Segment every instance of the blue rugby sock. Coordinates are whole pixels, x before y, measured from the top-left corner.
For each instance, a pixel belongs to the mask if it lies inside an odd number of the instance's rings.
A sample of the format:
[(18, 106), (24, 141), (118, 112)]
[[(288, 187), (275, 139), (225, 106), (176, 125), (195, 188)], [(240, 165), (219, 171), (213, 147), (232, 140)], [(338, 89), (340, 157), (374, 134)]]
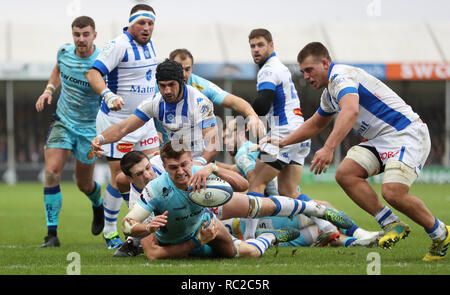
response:
[(89, 199), (94, 207), (98, 207), (102, 205), (101, 190), (101, 185), (94, 181), (95, 186), (93, 192), (90, 192), (92, 193), (86, 195)]
[(48, 235), (52, 235), (56, 236), (57, 230), (59, 213), (60, 213), (62, 205), (62, 197), (59, 184), (58, 186), (52, 187), (44, 187), (44, 199), (46, 218), (47, 225), (48, 231)]

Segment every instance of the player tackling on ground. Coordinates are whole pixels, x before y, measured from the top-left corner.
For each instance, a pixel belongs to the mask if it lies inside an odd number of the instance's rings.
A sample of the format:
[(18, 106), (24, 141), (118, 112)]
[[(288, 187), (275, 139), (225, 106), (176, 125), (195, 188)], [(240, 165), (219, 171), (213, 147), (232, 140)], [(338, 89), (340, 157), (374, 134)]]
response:
[(449, 227), (432, 214), (422, 201), (409, 193), (409, 188), (418, 176), (428, 156), (431, 143), (427, 125), (422, 122), (418, 114), (387, 86), (377, 79), (359, 68), (333, 63), (325, 46), (318, 42), (313, 42), (306, 45), (298, 54), (298, 62), (305, 79), (316, 89), (326, 88), (322, 93), (319, 110), (301, 126), (288, 136), (282, 139), (270, 139), (266, 140), (282, 147), (311, 138), (321, 132), (332, 120), (335, 114), (337, 115), (333, 129), (323, 147), (317, 151), (309, 168), (319, 175), (332, 162), (335, 149), (353, 127), (366, 140), (350, 149), (336, 171), (336, 180), (351, 199), (359, 206), (374, 217), (385, 232), (379, 241), (379, 247), (390, 248), (398, 241), (406, 237), (411, 229), (387, 206), (382, 203), (374, 189), (365, 181), (368, 177), (384, 172), (382, 188), (382, 196), (390, 205), (423, 227), (432, 240), (432, 245), (423, 260), (428, 261), (444, 258), (450, 241)]

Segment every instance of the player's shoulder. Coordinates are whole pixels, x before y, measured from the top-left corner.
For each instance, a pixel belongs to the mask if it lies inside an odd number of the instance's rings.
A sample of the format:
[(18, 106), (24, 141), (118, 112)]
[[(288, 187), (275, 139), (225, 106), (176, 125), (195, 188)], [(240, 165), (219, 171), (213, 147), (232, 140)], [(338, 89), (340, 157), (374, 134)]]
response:
[(332, 82), (339, 82), (339, 79), (351, 78), (355, 78), (359, 73), (362, 70), (358, 68), (350, 65), (342, 64), (336, 64), (332, 63), (329, 77), (329, 81)]
[(200, 105), (206, 103), (206, 104), (211, 103), (211, 102), (204, 93), (203, 94), (200, 90), (193, 86), (189, 85), (186, 84), (187, 97), (188, 101), (189, 104)]
[(65, 55), (72, 54), (75, 52), (75, 45), (70, 43), (66, 43), (59, 47), (58, 52), (58, 57), (61, 56)]
[(191, 86), (202, 92), (206, 90), (210, 82), (210, 81), (204, 78), (192, 73), (190, 77), (189, 84), (187, 84)]

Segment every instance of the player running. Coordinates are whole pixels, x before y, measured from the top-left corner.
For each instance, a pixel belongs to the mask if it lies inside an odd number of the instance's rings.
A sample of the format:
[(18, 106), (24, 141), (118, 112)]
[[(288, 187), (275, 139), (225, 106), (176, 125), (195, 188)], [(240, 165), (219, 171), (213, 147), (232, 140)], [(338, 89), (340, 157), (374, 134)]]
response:
[(36, 110), (40, 113), (45, 107), (45, 103), (52, 104), (52, 95), (56, 88), (61, 84), (61, 92), (46, 141), (45, 152), (44, 200), (48, 232), (44, 244), (40, 247), (60, 247), (60, 242), (57, 235), (58, 220), (62, 205), (62, 196), (60, 186), (61, 174), (71, 152), (76, 157), (75, 177), (78, 188), (88, 197), (92, 204), (94, 215), (91, 227), (92, 234), (97, 235), (101, 233), (104, 224), (103, 217), (103, 209), (100, 185), (93, 180), (94, 165), (95, 159), (88, 156), (90, 151), (90, 142), (96, 135), (95, 121), (100, 105), (100, 96), (93, 91), (85, 77), (85, 73), (91, 67), (99, 52), (94, 43), (97, 34), (95, 30), (95, 23), (93, 19), (87, 16), (79, 16), (72, 23), (72, 36), (75, 44), (67, 44), (60, 47), (57, 54), (57, 61), (44, 92), (38, 99), (36, 103)]
[(382, 187), (382, 196), (389, 204), (423, 227), (432, 240), (432, 244), (423, 260), (428, 261), (442, 259), (446, 254), (450, 240), (450, 228), (433, 215), (419, 198), (409, 193), (409, 188), (417, 178), (427, 159), (431, 143), (427, 125), (421, 121), (418, 114), (393, 91), (383, 83), (363, 70), (355, 67), (335, 63), (331, 60), (327, 48), (319, 42), (308, 43), (299, 53), (298, 62), (306, 80), (316, 89), (325, 88), (321, 97), (320, 107), (314, 115), (290, 135), (282, 139), (268, 139), (267, 141), (282, 147), (314, 137), (331, 122), (335, 114), (338, 114), (332, 131), (322, 148), (317, 151), (312, 161), (311, 170), (318, 174), (322, 173), (333, 159), (334, 151), (353, 127), (366, 140), (350, 149), (336, 171), (336, 180), (351, 199), (359, 206), (375, 218), (385, 233), (378, 242), (381, 248), (391, 248), (394, 244), (408, 235), (411, 229), (409, 225), (399, 220), (398, 216), (387, 206), (382, 203), (375, 191), (366, 180), (370, 176), (384, 172)]

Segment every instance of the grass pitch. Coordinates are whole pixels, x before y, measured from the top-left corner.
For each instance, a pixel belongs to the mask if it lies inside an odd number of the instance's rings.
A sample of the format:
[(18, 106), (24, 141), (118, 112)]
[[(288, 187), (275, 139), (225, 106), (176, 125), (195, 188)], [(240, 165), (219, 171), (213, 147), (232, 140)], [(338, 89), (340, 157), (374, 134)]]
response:
[[(402, 214), (396, 212), (402, 220), (411, 225), (412, 231), (408, 238), (399, 242), (392, 250), (375, 249), (317, 248), (270, 248), (261, 259), (210, 259), (190, 258), (178, 260), (148, 261), (144, 255), (130, 258), (113, 258), (113, 250), (108, 250), (101, 236), (93, 236), (90, 232), (92, 212), (89, 200), (77, 190), (75, 183), (61, 183), (63, 205), (59, 220), (58, 234), (61, 244), (60, 248), (39, 248), (46, 233), (42, 186), (38, 183), (21, 183), (15, 186), (0, 184), (0, 275), (64, 275), (70, 272), (73, 252), (80, 257), (80, 274), (86, 275), (280, 275), (364, 275), (373, 268), (371, 256), (380, 254), (380, 275), (450, 275), (450, 254), (443, 260), (435, 262), (424, 262), (422, 259), (431, 243), (424, 230)], [(356, 206), (336, 184), (321, 184), (305, 184), (302, 191), (314, 199), (320, 199), (328, 201), (351, 216), (360, 227), (374, 231), (379, 230), (378, 225), (373, 218)], [(414, 184), (410, 192), (420, 197), (434, 214), (448, 224), (450, 220), (450, 185)], [(124, 203), (118, 220), (128, 211)], [(380, 186), (376, 184), (376, 190), (380, 192)]]

